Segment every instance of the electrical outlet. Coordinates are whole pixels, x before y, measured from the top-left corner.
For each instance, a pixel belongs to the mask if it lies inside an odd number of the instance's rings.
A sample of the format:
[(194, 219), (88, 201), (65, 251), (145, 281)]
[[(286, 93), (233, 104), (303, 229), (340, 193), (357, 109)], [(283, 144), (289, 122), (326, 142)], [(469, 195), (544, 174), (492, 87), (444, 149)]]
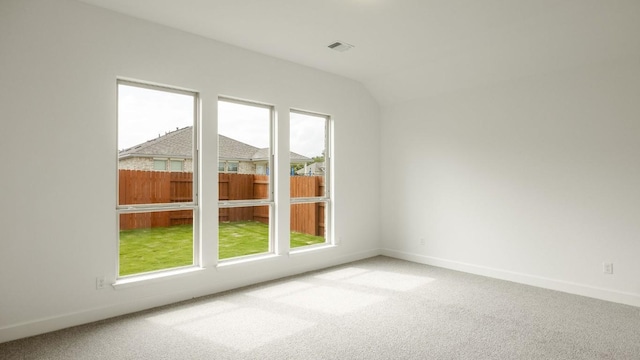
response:
[(96, 277), (96, 288), (97, 290), (102, 289), (106, 286), (105, 285), (106, 281), (105, 276), (98, 276), (100, 277)]
[(425, 238), (420, 238), (420, 245), (424, 246), (426, 242), (425, 243)]
[(613, 274), (613, 263), (604, 262), (602, 265), (603, 265), (603, 273), (608, 274)]

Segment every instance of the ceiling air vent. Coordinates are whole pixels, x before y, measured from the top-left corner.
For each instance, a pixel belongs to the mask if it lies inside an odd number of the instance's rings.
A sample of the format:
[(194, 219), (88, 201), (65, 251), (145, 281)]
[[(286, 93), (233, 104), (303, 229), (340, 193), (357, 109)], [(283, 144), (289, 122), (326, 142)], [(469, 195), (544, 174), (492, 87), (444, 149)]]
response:
[(340, 52), (344, 52), (354, 47), (353, 45), (343, 42), (338, 41), (328, 45), (329, 48)]

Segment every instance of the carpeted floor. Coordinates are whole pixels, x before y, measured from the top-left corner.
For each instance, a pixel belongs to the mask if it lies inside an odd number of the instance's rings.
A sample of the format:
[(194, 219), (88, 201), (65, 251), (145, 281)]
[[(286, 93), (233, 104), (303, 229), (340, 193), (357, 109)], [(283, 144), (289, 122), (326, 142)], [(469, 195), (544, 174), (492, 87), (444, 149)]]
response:
[(0, 345), (0, 359), (414, 359), (640, 359), (640, 308), (612, 303), (383, 257), (378, 257), (349, 264), (117, 318), (6, 343)]

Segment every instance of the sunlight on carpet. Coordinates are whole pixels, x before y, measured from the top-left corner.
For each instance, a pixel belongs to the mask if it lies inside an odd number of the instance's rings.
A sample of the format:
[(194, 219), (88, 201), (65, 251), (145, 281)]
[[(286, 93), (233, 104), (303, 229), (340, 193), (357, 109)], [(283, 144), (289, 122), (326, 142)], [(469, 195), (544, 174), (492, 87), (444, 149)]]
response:
[(227, 311), (234, 310), (240, 306), (228, 302), (220, 301), (214, 301), (202, 304), (192, 305), (194, 304), (185, 305), (181, 308), (173, 308), (164, 313), (146, 318), (147, 321), (161, 325), (170, 326), (174, 326), (189, 322), (206, 317), (208, 317)]
[(353, 267), (322, 273), (314, 277), (320, 279), (334, 281), (342, 281), (349, 284), (367, 286), (381, 289), (399, 291), (409, 291), (426, 284), (435, 280), (429, 277), (404, 274), (387, 271), (375, 271)]
[(409, 291), (433, 281), (435, 280), (429, 277), (410, 275), (384, 271), (370, 271), (345, 280), (346, 283), (397, 291)]
[(183, 321), (172, 329), (188, 335), (243, 352), (249, 351), (277, 340), (291, 336), (314, 325), (313, 323), (289, 316), (266, 311), (254, 308), (236, 308), (216, 314), (205, 316), (189, 321)]
[(292, 294), (309, 288), (315, 286), (315, 285), (299, 281), (291, 281), (280, 284), (272, 285), (264, 287), (254, 291), (250, 291), (245, 294), (247, 295), (263, 299), (270, 299), (277, 298), (283, 296)]
[(285, 304), (303, 308), (328, 314), (343, 315), (363, 308), (370, 305), (383, 301), (386, 297), (368, 294), (358, 291), (342, 289), (328, 286), (315, 286), (308, 289), (289, 295), (273, 299), (276, 301)]
[(321, 273), (313, 277), (325, 280), (342, 280), (364, 273), (371, 271), (369, 270), (360, 268), (352, 267), (336, 270)]

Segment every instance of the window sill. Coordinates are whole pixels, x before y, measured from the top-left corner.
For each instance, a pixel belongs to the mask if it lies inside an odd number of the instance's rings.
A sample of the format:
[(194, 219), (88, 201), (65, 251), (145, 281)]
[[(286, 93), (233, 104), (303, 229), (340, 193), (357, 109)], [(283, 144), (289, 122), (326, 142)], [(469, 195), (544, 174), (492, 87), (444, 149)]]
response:
[[(119, 279), (111, 285), (116, 290), (154, 283), (163, 281), (167, 279), (185, 276), (205, 270), (204, 268), (195, 266), (171, 270), (161, 271), (145, 274), (129, 276)], [(273, 254), (266, 254), (262, 255), (249, 256), (220, 261), (215, 269), (224, 270), (240, 265), (253, 263), (259, 261), (266, 261), (275, 260), (283, 257), (283, 255)], [(337, 248), (337, 245), (331, 244), (324, 244), (298, 248), (289, 252), (289, 256), (294, 256), (321, 251), (326, 251)]]
[(116, 290), (162, 281), (169, 278), (179, 277), (204, 270), (202, 267), (193, 266), (191, 267), (183, 268), (172, 270), (162, 271), (145, 274), (130, 276), (118, 279), (112, 286)]

